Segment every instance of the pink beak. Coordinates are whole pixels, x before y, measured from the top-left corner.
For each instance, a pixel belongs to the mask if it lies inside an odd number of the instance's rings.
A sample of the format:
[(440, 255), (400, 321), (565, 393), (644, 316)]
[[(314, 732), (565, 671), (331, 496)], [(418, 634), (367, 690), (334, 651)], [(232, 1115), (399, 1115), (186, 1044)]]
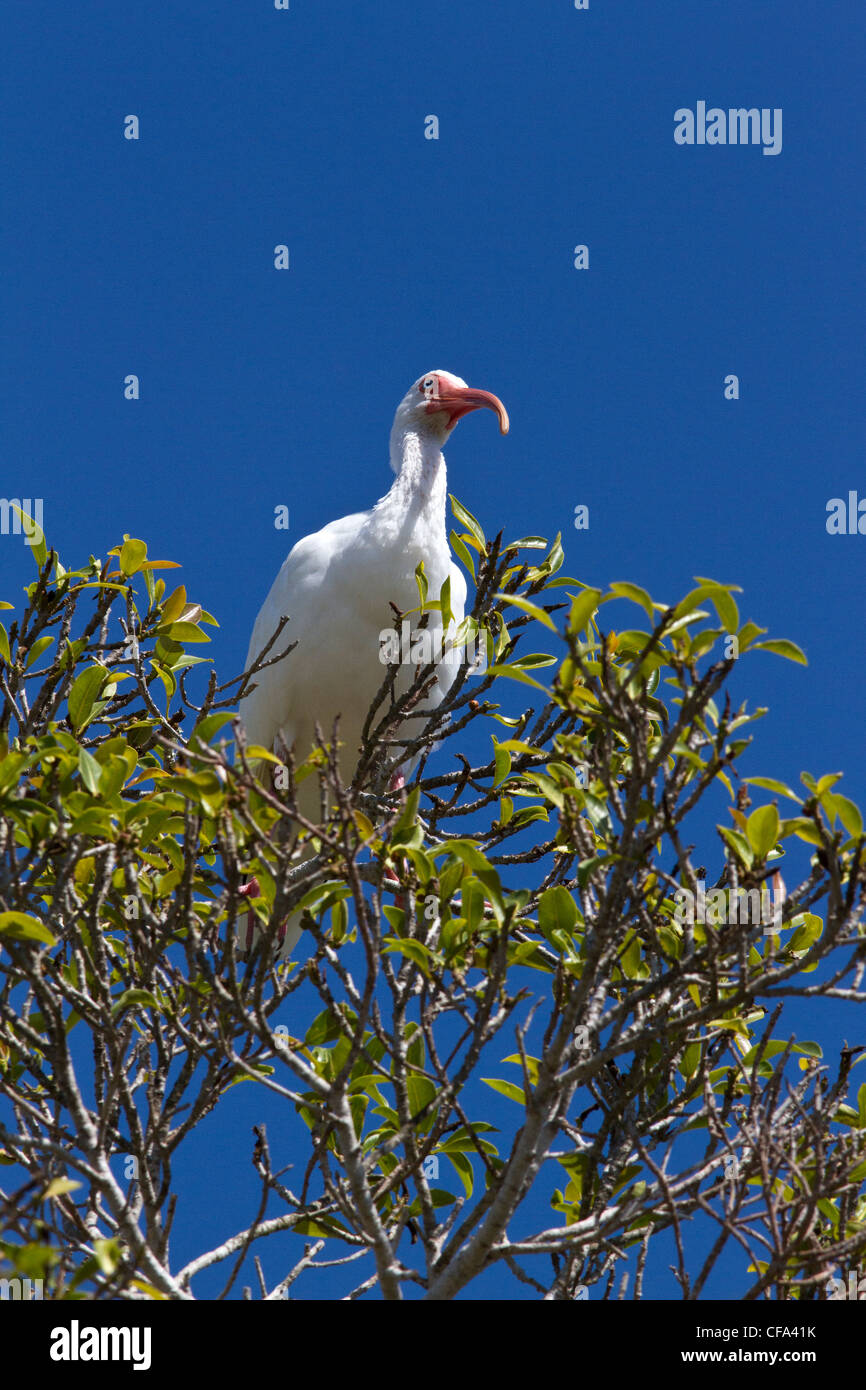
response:
[(467, 413), (482, 407), (490, 408), (497, 414), (501, 433), (506, 434), (509, 429), (509, 420), (507, 412), (501, 400), (495, 395), (487, 391), (475, 388), (454, 386), (444, 381), (440, 381), (440, 388), (438, 396), (428, 402), (427, 413), (447, 412), (449, 419), (449, 428)]

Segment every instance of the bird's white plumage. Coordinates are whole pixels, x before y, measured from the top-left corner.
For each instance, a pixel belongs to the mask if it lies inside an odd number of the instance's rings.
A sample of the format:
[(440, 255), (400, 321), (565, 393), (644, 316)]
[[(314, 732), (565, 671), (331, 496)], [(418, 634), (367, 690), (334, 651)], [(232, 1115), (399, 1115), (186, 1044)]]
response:
[[(372, 701), (384, 678), (385, 666), (379, 661), (381, 632), (393, 626), (392, 603), (403, 612), (418, 606), (415, 566), (423, 560), (431, 597), (437, 595), (447, 574), (451, 576), (451, 603), (456, 623), (463, 619), (466, 593), (465, 578), (433, 535), (401, 534), (397, 527), (394, 547), (385, 544), (369, 512), (339, 519), (299, 542), (288, 555), (256, 620), (247, 657), (250, 665), (275, 631), (283, 614), (291, 618), (278, 641), (298, 643), (294, 652), (256, 677), (258, 688), (242, 704), (247, 741), (273, 749), (278, 738), (302, 760), (314, 744), (316, 722), (327, 740), (338, 716), (341, 776), (351, 777), (360, 747), (363, 728)], [(437, 685), (425, 705), (434, 709), (450, 686), (457, 667), (442, 665)], [(429, 629), (442, 628), (439, 613), (430, 613)], [(401, 688), (414, 668), (406, 668)]]
[[(440, 370), (414, 383), (398, 407), (391, 434), (390, 457), (396, 477), (390, 491), (369, 511), (346, 516), (299, 540), (287, 556), (255, 621), (246, 664), (250, 666), (273, 635), (283, 614), (290, 618), (270, 656), (290, 641), (298, 644), (286, 658), (256, 675), (256, 687), (241, 705), (246, 741), (278, 752), (283, 742), (300, 763), (314, 745), (316, 723), (327, 741), (339, 716), (340, 770), (343, 781), (350, 781), (357, 763), (365, 719), (387, 669), (380, 659), (380, 634), (394, 625), (393, 605), (403, 613), (418, 607), (417, 566), (422, 561), (432, 599), (450, 574), (454, 625), (464, 618), (466, 580), (451, 558), (446, 529), (446, 474), (442, 448), (459, 416), (480, 404), (497, 407), (504, 432), (508, 418), (497, 399), (469, 389), (461, 379)], [(435, 709), (453, 682), (458, 664), (442, 662), (425, 710)], [(310, 776), (299, 787), (299, 807), (310, 819), (317, 820), (319, 803), (318, 779)], [(406, 689), (414, 676), (414, 663), (400, 672), (396, 690)], [(415, 719), (403, 727), (408, 734), (418, 732), (424, 720)], [(429, 614), (429, 630), (442, 629), (439, 613)], [(290, 950), (299, 933), (290, 929), (286, 949)]]

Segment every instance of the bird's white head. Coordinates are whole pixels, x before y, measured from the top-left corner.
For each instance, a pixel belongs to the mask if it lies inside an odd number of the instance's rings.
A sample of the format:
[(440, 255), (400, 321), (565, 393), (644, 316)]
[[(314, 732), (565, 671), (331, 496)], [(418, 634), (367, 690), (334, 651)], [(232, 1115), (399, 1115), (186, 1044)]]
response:
[(508, 433), (509, 425), (507, 411), (499, 398), (488, 391), (470, 387), (460, 378), (445, 370), (434, 370), (415, 381), (397, 408), (392, 431), (392, 442), (410, 433), (435, 441), (440, 446), (444, 444), (459, 419), (471, 411), (483, 407), (494, 410), (498, 417), (501, 433)]

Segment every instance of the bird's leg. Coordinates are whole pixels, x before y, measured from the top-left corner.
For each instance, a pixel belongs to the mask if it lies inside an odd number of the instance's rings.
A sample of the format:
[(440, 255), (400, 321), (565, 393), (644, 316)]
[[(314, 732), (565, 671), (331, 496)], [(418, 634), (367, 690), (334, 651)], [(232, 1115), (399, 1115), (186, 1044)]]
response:
[(390, 891), (394, 891), (394, 901), (397, 908), (405, 911), (407, 907), (407, 901), (406, 894), (399, 888), (399, 878), (390, 866), (386, 866), (383, 876), (383, 885)]
[[(251, 908), (246, 914), (246, 925), (243, 940), (242, 947), (244, 954), (252, 949), (256, 919), (255, 914)], [(240, 896), (256, 897), (260, 895), (260, 886), (257, 879), (253, 877), (241, 886), (238, 891)]]

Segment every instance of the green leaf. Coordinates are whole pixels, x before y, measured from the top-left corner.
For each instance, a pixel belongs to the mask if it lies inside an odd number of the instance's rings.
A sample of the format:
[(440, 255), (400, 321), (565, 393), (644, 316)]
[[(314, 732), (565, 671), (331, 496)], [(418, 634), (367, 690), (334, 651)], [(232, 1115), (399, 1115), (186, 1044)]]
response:
[(172, 624), (165, 635), (173, 642), (180, 643), (186, 642), (201, 643), (210, 642), (211, 638), (193, 623), (185, 621), (179, 621)]
[[(482, 1121), (474, 1121), (468, 1126), (462, 1126), (438, 1146), (436, 1152), (448, 1155), (453, 1152), (476, 1153), (479, 1147), (487, 1153), (497, 1154), (496, 1146), (486, 1139), (476, 1137), (482, 1134), (498, 1132), (495, 1126), (490, 1123)], [(476, 1139), (471, 1138), (474, 1132)]]
[[(756, 1044), (747, 1051), (741, 1058), (743, 1066), (752, 1066), (761, 1051), (765, 1063), (788, 1049), (788, 1042), (777, 1039), (771, 1039), (765, 1044)], [(814, 1042), (805, 1040), (800, 1043), (794, 1043), (790, 1046), (792, 1052), (820, 1058), (823, 1054), (820, 1045)]]
[(453, 614), (451, 606), (451, 580), (449, 574), (444, 581), (440, 589), (440, 597), (439, 597), (441, 616), (443, 629), (446, 631), (453, 620)]
[(747, 868), (751, 868), (754, 861), (754, 855), (747, 838), (739, 832), (719, 825), (719, 833), (735, 854)]
[(484, 917), (485, 901), (485, 890), (480, 880), (472, 875), (463, 880), (461, 887), (461, 913), (467, 924), (467, 930), (471, 933), (477, 929)]
[(130, 577), (139, 571), (146, 559), (147, 553), (147, 547), (145, 542), (134, 538), (126, 538), (120, 549), (119, 566), (122, 573), (125, 577)]
[(165, 599), (162, 605), (161, 620), (161, 626), (168, 626), (179, 619), (187, 604), (186, 586), (180, 585)]
[(525, 1069), (531, 1086), (536, 1087), (538, 1084), (539, 1075), (540, 1059), (529, 1054), (522, 1056), (518, 1053), (504, 1057), (504, 1062), (513, 1064)]
[(716, 609), (720, 620), (729, 634), (736, 634), (739, 626), (739, 611), (736, 603), (728, 591), (720, 586), (712, 591), (709, 596)]
[(54, 641), (53, 635), (45, 635), (34, 642), (27, 655), (25, 664), (25, 668), (31, 667)]
[(748, 777), (744, 779), (745, 783), (782, 795), (802, 805), (802, 799), (785, 784), (775, 779), (760, 777)]
[(525, 1094), (523, 1088), (505, 1080), (486, 1078), (480, 1078), (484, 1083), (496, 1091), (521, 1105), (525, 1106), (526, 1102)]
[(550, 615), (537, 605), (522, 596), (498, 593), (494, 596), (508, 604), (513, 605), (529, 615), (552, 631), (557, 632), (556, 626)]
[[(431, 1204), (436, 1209), (453, 1204), (456, 1200), (453, 1194), (443, 1189), (430, 1187), (429, 1192)], [(421, 1216), (421, 1197), (416, 1197), (409, 1207), (408, 1212), (409, 1216), (417, 1217)]]
[(791, 641), (784, 639), (774, 639), (752, 644), (751, 650), (764, 650), (794, 661), (804, 665), (808, 664), (807, 659), (801, 648)]
[(460, 560), (471, 573), (473, 580), (475, 580), (476, 574), (474, 562), (468, 549), (459, 535), (454, 530), (450, 534), (450, 544)]
[(472, 1163), (464, 1153), (455, 1150), (448, 1152), (446, 1156), (457, 1172), (465, 1191), (467, 1198), (472, 1196), (474, 1184), (474, 1173)]
[(549, 552), (542, 562), (540, 566), (527, 572), (527, 576), (531, 581), (538, 577), (556, 574), (564, 562), (564, 553), (561, 541), (561, 533), (557, 533)]
[(81, 1182), (65, 1177), (59, 1177), (54, 1179), (50, 1182), (42, 1195), (44, 1200), (48, 1200), (68, 1193), (82, 1186)]
[(338, 880), (330, 880), (317, 885), (306, 893), (297, 905), (298, 910), (308, 909), (314, 916), (325, 910), (337, 899), (350, 896), (352, 890)]
[(610, 592), (618, 597), (630, 599), (643, 607), (651, 621), (654, 621), (654, 611), (652, 601), (648, 592), (638, 585), (625, 581), (618, 581), (610, 584)]
[(210, 743), (211, 738), (227, 723), (237, 717), (238, 711), (218, 711), (207, 716), (198, 723), (193, 731), (193, 735), (206, 744)]
[[(694, 612), (708, 597), (714, 605), (720, 620), (729, 633), (736, 633), (739, 622), (739, 615), (737, 606), (731, 595), (731, 590), (735, 589), (739, 592), (739, 586), (725, 586), (714, 580), (699, 577), (698, 582), (700, 587), (693, 590), (678, 604), (675, 610), (675, 618), (680, 619)], [(668, 627), (667, 632), (673, 631), (674, 627)]]
[(826, 794), (823, 800), (827, 803), (831, 803), (832, 809), (839, 818), (848, 834), (857, 840), (863, 835), (863, 820), (861, 812), (854, 802), (838, 793)]
[(569, 632), (578, 633), (587, 629), (590, 619), (597, 609), (601, 596), (601, 591), (594, 588), (588, 588), (574, 598), (571, 608), (569, 620)]
[(425, 975), (429, 975), (430, 964), (434, 957), (434, 953), (423, 943), (412, 938), (387, 936), (383, 938), (385, 944), (385, 953), (397, 953), (412, 960), (422, 971)]
[(708, 586), (703, 584), (689, 592), (676, 606), (674, 610), (674, 619), (679, 619), (694, 612), (709, 594)]
[(486, 539), (482, 528), (475, 518), (453, 495), (449, 494), (453, 514), (459, 523), (465, 527), (474, 538), (482, 554), (486, 551)]
[(495, 737), (492, 735), (494, 743), (494, 786), (499, 785), (509, 774), (512, 763), (511, 754), (508, 748), (496, 742)]
[(824, 924), (821, 918), (814, 914), (806, 913), (796, 927), (793, 935), (787, 944), (786, 950), (794, 954), (803, 953), (810, 949), (814, 942), (819, 939), (823, 931)]
[(540, 669), (555, 664), (557, 658), (547, 653), (533, 653), (522, 655), (514, 659), (510, 664), (515, 667), (521, 670), (531, 669)]
[(550, 693), (544, 685), (527, 675), (524, 671), (514, 664), (502, 664), (494, 663), (487, 668), (486, 674), (513, 679), (532, 686), (543, 691), (548, 697)]
[(13, 510), (17, 512), (21, 521), (38, 569), (42, 569), (48, 559), (48, 552), (43, 531), (33, 518), (20, 507), (12, 503)]
[(502, 547), (503, 554), (512, 550), (527, 549), (545, 549), (548, 543), (547, 538), (540, 536), (530, 535), (508, 543)]
[(117, 1267), (122, 1255), (121, 1247), (118, 1241), (113, 1238), (102, 1238), (94, 1241), (94, 1247), (95, 1257), (102, 1273), (107, 1276), (111, 1276)]
[(672, 620), (665, 624), (664, 635), (668, 637), (696, 622), (709, 618), (709, 613), (705, 610), (700, 608), (691, 611), (680, 617)]
[(223, 799), (223, 786), (215, 772), (210, 769), (195, 774), (178, 776), (167, 778), (163, 784), (168, 789), (177, 792), (185, 798), (200, 805), (208, 817), (214, 818), (218, 815)]
[(341, 1024), (329, 1007), (321, 1012), (314, 1020), (307, 1031), (304, 1038), (304, 1045), (308, 1047), (321, 1046), (334, 1042), (341, 1036), (342, 1031)]
[(428, 596), (429, 586), (425, 571), (423, 560), (421, 560), (416, 567), (414, 573), (419, 594), (420, 604), (420, 609), (423, 612)]
[(336, 945), (340, 945), (349, 928), (349, 910), (342, 898), (331, 907), (331, 939)]
[(245, 750), (248, 758), (252, 761), (266, 761), (279, 767), (283, 766), (281, 759), (262, 745), (254, 744), (249, 744)]
[(166, 691), (167, 699), (167, 707), (177, 688), (177, 683), (170, 670), (166, 669), (160, 662), (153, 660), (149, 663), (162, 683)]
[(158, 1001), (150, 991), (139, 988), (133, 988), (123, 992), (112, 1005), (112, 1018), (116, 1020), (120, 1015), (128, 1009), (138, 1007), (145, 1007), (159, 1010)]
[(8, 666), (12, 665), (11, 655), (8, 635), (4, 625), (0, 623), (0, 654)]
[(747, 834), (749, 842), (759, 859), (764, 860), (778, 842), (780, 820), (777, 809), (773, 804), (756, 809), (749, 817), (747, 823)]
[(431, 1125), (435, 1115), (433, 1106), (437, 1096), (437, 1088), (434, 1082), (429, 1078), (410, 1071), (407, 1077), (407, 1090), (411, 1117), (415, 1119), (424, 1111), (431, 1110), (427, 1117)]
[(440, 853), (445, 852), (452, 854), (458, 858), (477, 875), (486, 873), (494, 876), (496, 872), (491, 866), (486, 858), (472, 840), (464, 839), (446, 841), (432, 852), (434, 857)]
[[(152, 1285), (141, 1279), (132, 1279), (131, 1286), (135, 1288), (147, 1298), (156, 1301), (166, 1301), (169, 1295), (160, 1291)], [(294, 1228), (298, 1231), (298, 1226)]]
[(549, 821), (549, 813), (546, 807), (536, 805), (524, 808), (516, 812), (511, 819), (512, 828), (524, 828), (531, 823), (537, 820)]
[(409, 831), (416, 825), (420, 798), (420, 788), (416, 786), (409, 791), (404, 806), (394, 826), (392, 833), (392, 840), (396, 840), (401, 833)]
[(821, 833), (812, 821), (805, 817), (796, 817), (781, 824), (786, 835), (794, 834), (804, 842), (821, 848), (824, 843)]
[(42, 922), (32, 916), (16, 911), (0, 913), (0, 935), (6, 935), (13, 939), (25, 941), (37, 941), (49, 946), (56, 945), (56, 938)]
[(112, 838), (112, 825), (111, 816), (108, 810), (94, 805), (75, 817), (70, 827), (70, 835), (76, 835), (81, 834), (93, 837)]
[(78, 765), (82, 781), (89, 791), (94, 795), (98, 793), (102, 768), (98, 761), (85, 748), (79, 750)]
[(756, 637), (767, 631), (765, 628), (761, 628), (751, 621), (743, 625), (738, 634), (738, 638), (739, 650), (741, 654), (753, 644)]
[(105, 667), (98, 664), (84, 669), (75, 679), (68, 697), (68, 709), (70, 721), (75, 731), (80, 732), (86, 725), (108, 673)]
[(558, 930), (571, 933), (579, 918), (578, 909), (571, 895), (563, 885), (556, 885), (545, 890), (540, 899), (538, 913), (539, 928), (546, 934)]
[(822, 776), (814, 787), (815, 793), (818, 797), (835, 785), (841, 778), (843, 774), (841, 773), (827, 774)]
[(619, 957), (619, 964), (625, 978), (632, 980), (647, 977), (650, 968), (644, 966), (641, 960), (641, 946), (640, 939), (635, 932), (629, 932), (626, 937), (624, 945)]

